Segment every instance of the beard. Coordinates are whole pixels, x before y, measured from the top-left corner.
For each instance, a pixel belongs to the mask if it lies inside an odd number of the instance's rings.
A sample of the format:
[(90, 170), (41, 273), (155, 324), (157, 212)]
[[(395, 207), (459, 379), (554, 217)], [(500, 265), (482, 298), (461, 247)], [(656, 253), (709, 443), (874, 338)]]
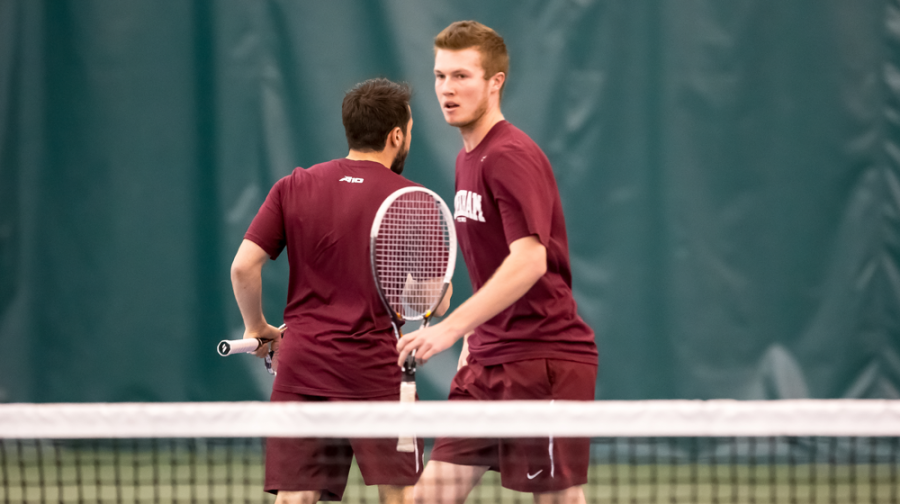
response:
[(483, 100), (478, 104), (472, 115), (468, 120), (464, 120), (452, 122), (448, 122), (449, 125), (455, 127), (463, 129), (471, 128), (473, 126), (486, 114), (488, 107), (488, 97), (486, 92), (483, 99)]
[(395, 174), (401, 175), (403, 171), (406, 158), (408, 154), (408, 149), (404, 149), (398, 152), (393, 161), (390, 168)]

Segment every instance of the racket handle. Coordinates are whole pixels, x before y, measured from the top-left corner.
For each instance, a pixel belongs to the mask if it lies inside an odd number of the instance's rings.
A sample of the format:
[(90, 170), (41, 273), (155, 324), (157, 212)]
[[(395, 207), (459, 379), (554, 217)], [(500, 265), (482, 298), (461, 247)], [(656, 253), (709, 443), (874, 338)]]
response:
[(264, 343), (262, 340), (254, 338), (246, 338), (248, 339), (228, 340), (220, 341), (217, 347), (219, 355), (226, 356), (237, 353), (250, 353), (254, 352)]
[[(401, 383), (400, 394), (400, 403), (411, 403), (415, 402), (416, 394), (416, 386), (415, 381), (405, 381)], [(416, 447), (416, 440), (414, 436), (405, 436), (398, 438), (397, 451), (410, 453), (415, 451)]]

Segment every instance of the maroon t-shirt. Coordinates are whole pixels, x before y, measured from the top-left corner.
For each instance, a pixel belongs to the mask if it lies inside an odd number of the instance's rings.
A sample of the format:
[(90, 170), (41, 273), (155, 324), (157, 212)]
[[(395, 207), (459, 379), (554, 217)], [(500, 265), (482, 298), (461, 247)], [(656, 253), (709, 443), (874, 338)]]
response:
[(369, 237), (375, 215), (383, 200), (397, 189), (417, 185), (375, 162), (338, 159), (304, 169), (298, 168), (275, 184), (244, 237), (258, 244), (274, 260), (286, 246), (290, 270), (287, 305), (283, 314), (287, 329), (281, 344), (275, 390), (341, 398), (368, 398), (397, 393), (401, 379), (396, 342), (389, 315), (377, 294), (369, 259)]
[(460, 151), (456, 163), (456, 189), (454, 216), (458, 238), (474, 291), (482, 287), (509, 254), (509, 243), (534, 234), (547, 249), (547, 272), (525, 295), (508, 308), (475, 329), (469, 340), (470, 361), (491, 365), (536, 358), (550, 358), (597, 364), (597, 353), (593, 330), (578, 316), (572, 292), (567, 239), (560, 197), (550, 163), (539, 147), (524, 133), (505, 120), (494, 126), (477, 147), (470, 152)]

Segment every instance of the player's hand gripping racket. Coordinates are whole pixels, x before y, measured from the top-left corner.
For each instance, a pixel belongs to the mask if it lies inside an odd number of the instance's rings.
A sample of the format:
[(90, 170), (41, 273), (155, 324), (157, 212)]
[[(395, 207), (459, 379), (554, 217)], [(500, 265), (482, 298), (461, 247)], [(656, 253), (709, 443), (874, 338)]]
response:
[[(252, 338), (245, 338), (234, 340), (223, 340), (218, 343), (217, 348), (219, 355), (224, 357), (232, 354), (243, 353), (253, 353), (262, 346), (270, 342), (267, 340)], [(269, 374), (274, 375), (277, 373), (273, 366), (274, 351), (269, 351), (264, 358), (264, 364)], [(286, 324), (282, 324), (278, 329), (283, 334), (286, 328)]]
[[(374, 220), (370, 237), (371, 264), (378, 293), (390, 315), (397, 338), (403, 337), (399, 327), (405, 320), (422, 320), (425, 327), (441, 302), (452, 278), (456, 257), (456, 236), (451, 213), (445, 202), (435, 192), (419, 187), (407, 187), (394, 192), (381, 205)], [(414, 354), (410, 354), (404, 365), (401, 386), (401, 402), (414, 402), (416, 393)], [(415, 438), (410, 436), (398, 439), (398, 451), (412, 452), (415, 448)]]

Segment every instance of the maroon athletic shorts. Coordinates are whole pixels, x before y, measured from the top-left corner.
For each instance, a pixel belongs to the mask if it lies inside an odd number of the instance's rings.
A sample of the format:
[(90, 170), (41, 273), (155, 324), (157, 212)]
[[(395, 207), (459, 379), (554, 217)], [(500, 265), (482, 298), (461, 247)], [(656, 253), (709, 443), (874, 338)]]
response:
[[(384, 485), (411, 486), (417, 482), (423, 468), (423, 439), (417, 439), (416, 449), (414, 453), (397, 452), (397, 438), (360, 438), (350, 439), (328, 438), (268, 438), (266, 445), (266, 462), (265, 491), (277, 494), (278, 490), (289, 491), (321, 491), (321, 501), (333, 500), (340, 501), (344, 492), (352, 459), (354, 454), (365, 483), (369, 485)], [(272, 391), (271, 402), (288, 401), (310, 402), (317, 401), (399, 401), (399, 394), (385, 397), (362, 399), (337, 399), (277, 391)]]
[[(554, 438), (437, 438), (430, 459), (461, 465), (484, 466), (500, 472), (502, 486), (516, 491), (538, 493), (559, 491), (586, 483), (590, 453), (590, 438)], [(552, 359), (534, 359), (489, 366), (470, 363), (458, 371), (451, 385), (449, 400), (594, 400), (597, 365)]]

